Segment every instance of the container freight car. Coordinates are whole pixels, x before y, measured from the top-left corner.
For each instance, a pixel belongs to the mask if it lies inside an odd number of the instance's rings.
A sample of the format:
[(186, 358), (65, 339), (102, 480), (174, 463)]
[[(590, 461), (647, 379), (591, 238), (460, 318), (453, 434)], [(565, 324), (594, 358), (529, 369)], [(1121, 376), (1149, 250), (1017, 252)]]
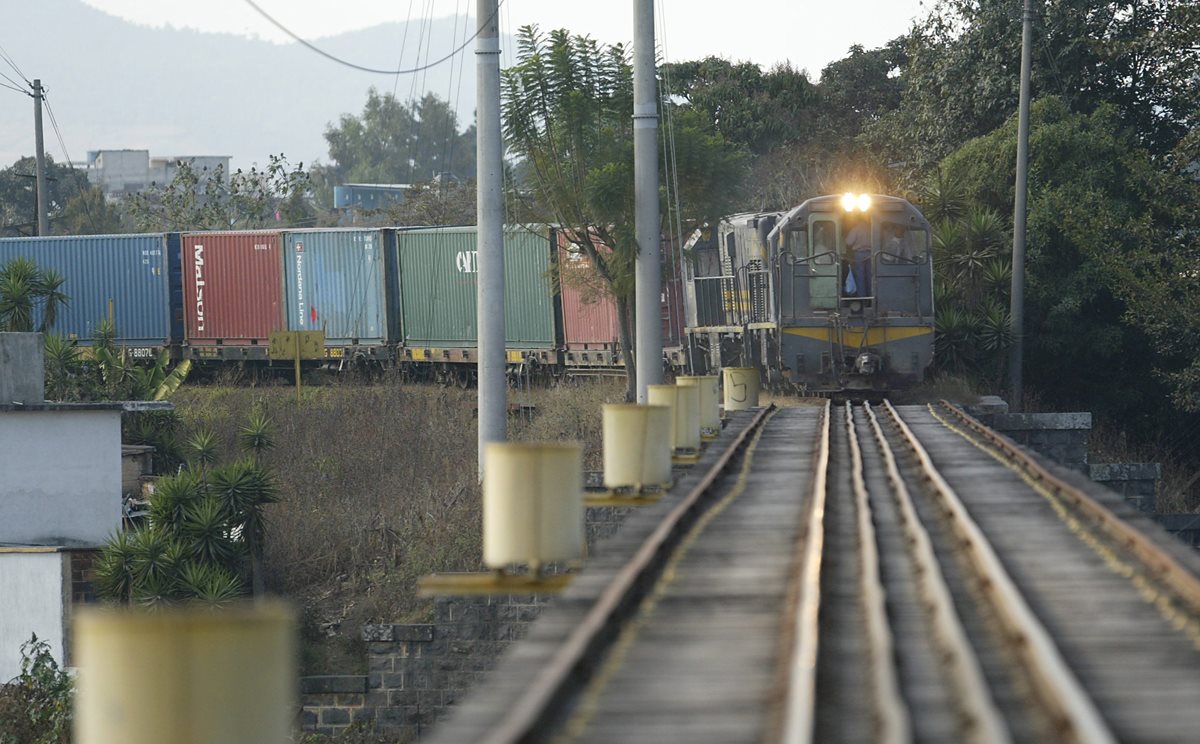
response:
[(278, 231), (241, 232), (204, 232), (184, 233), (181, 238), (183, 274), (182, 283), (185, 326), (185, 341), (181, 350), (183, 356), (205, 359), (244, 360), (266, 360), (270, 333), (285, 329), (283, 274), (281, 235)]
[[(374, 229), (316, 229), (284, 232), (283, 236), (287, 326), (289, 330), (324, 330), (327, 356), (335, 360), (382, 360), (392, 358), (391, 339), (398, 337), (398, 328), (389, 328), (389, 288), (394, 280), (392, 274), (395, 234), (394, 230)], [(398, 324), (398, 313), (391, 314)]]
[[(403, 360), (445, 371), (450, 364), (473, 364), (477, 361), (476, 300), (478, 277), (476, 231), (474, 227), (402, 229), (396, 232), (397, 269), (399, 273), (400, 323), (403, 334)], [(505, 311), (507, 356), (510, 364), (533, 366), (557, 364), (554, 302), (549, 279), (550, 261), (550, 227), (507, 227), (505, 233)]]
[(96, 334), (101, 321), (111, 318), (115, 326), (117, 344), (128, 348), (133, 357), (150, 358), (182, 337), (178, 293), (172, 289), (179, 286), (179, 234), (141, 234), (137, 235), (63, 236), (0, 239), (0, 265), (20, 256), (30, 258), (41, 270), (54, 269), (66, 279), (61, 289), (70, 300), (59, 308), (56, 322), (51, 331), (88, 345)]
[(619, 344), (619, 320), (615, 301), (606, 286), (593, 269), (591, 260), (580, 248), (569, 241), (565, 232), (556, 229), (557, 261), (562, 332), (560, 342), (563, 353), (563, 364), (569, 369), (612, 368), (623, 364)]

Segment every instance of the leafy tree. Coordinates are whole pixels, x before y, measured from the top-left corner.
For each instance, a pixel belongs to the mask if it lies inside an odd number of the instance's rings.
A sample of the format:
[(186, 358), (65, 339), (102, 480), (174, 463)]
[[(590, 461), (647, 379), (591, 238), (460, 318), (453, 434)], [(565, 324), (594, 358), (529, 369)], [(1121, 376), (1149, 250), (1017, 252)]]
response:
[(0, 686), (0, 740), (6, 744), (70, 744), (72, 730), (72, 699), (73, 681), (71, 675), (59, 667), (52, 654), (49, 645), (34, 635), (21, 646), (21, 672), (16, 678)]
[[(1156, 155), (1168, 154), (1196, 122), (1200, 99), (1200, 12), (1191, 0), (1126, 0), (1102, 3), (1091, 0), (1061, 0), (1042, 3), (1034, 24), (1032, 96), (1058, 95), (1071, 109), (1089, 113), (1106, 104), (1112, 105), (1123, 123), (1134, 128), (1140, 145)], [(1019, 87), (1021, 25), (1020, 4), (1011, 0), (938, 0), (926, 19), (909, 34), (904, 74), (905, 93), (902, 105), (868, 130), (868, 142), (892, 154), (905, 153), (913, 172), (921, 172), (968, 140), (999, 128), (1016, 109)]]
[[(1197, 387), (1190, 385), (1200, 343), (1200, 324), (1189, 310), (1200, 305), (1200, 284), (1194, 280), (1200, 261), (1200, 225), (1189, 207), (1198, 197), (1194, 180), (1158, 168), (1153, 154), (1144, 149), (1116, 106), (1101, 106), (1091, 114), (1072, 113), (1061, 99), (1049, 98), (1035, 103), (1031, 118), (1025, 331), (1026, 380), (1055, 405), (1081, 405), (1125, 421), (1135, 430), (1149, 431), (1157, 417), (1174, 415), (1166, 397), (1171, 390), (1185, 409), (1195, 407)], [(947, 178), (962, 184), (971, 203), (1005, 212), (1012, 202), (1016, 123), (1012, 119), (997, 131), (968, 143), (941, 163)]]
[(24, 257), (17, 257), (0, 267), (0, 331), (19, 332), (48, 332), (56, 321), (59, 307), (69, 302), (67, 295), (60, 290), (66, 279), (55, 269), (39, 269), (33, 261)]
[(344, 114), (337, 124), (327, 127), (325, 135), (332, 164), (321, 177), (333, 183), (399, 183), (412, 184), (428, 182), (440, 174), (451, 173), (460, 178), (473, 178), (475, 174), (475, 126), (460, 134), (457, 116), (448, 103), (431, 93), (416, 101), (402, 103), (390, 93), (381, 93), (371, 88), (361, 116)]
[(416, 184), (406, 191), (404, 201), (389, 208), (383, 214), (388, 225), (474, 225), (477, 220), (477, 203), (474, 182), (463, 183), (435, 184)]
[[(511, 152), (521, 158), (526, 177), (521, 185), (531, 198), (524, 206), (528, 218), (563, 225), (571, 241), (584, 252), (617, 304), (620, 345), (628, 374), (626, 397), (633, 398), (635, 374), (633, 352), (634, 268), (638, 251), (634, 225), (632, 71), (623, 46), (602, 46), (591, 39), (560, 30), (544, 35), (529, 25), (518, 32), (517, 63), (502, 73), (504, 130)], [(674, 112), (673, 150), (685, 236), (697, 225), (715, 220), (732, 209), (743, 173), (745, 153), (706, 128), (700, 115), (685, 108)]]
[(812, 105), (819, 95), (805, 72), (796, 70), (789, 65), (779, 65), (764, 73), (759, 65), (748, 62), (735, 63), (719, 57), (708, 57), (702, 60), (664, 64), (661, 74), (666, 95), (675, 97), (700, 115), (726, 142), (746, 146), (753, 155), (762, 155), (781, 145), (794, 141), (811, 127)]
[(130, 196), (127, 201), (130, 217), (139, 229), (145, 231), (214, 230), (283, 227), (310, 224), (315, 220), (315, 212), (309, 200), (310, 179), (302, 164), (292, 166), (283, 154), (271, 154), (267, 168), (252, 167), (247, 171), (238, 168), (226, 181), (222, 168), (197, 171), (190, 162), (180, 161), (171, 183), (164, 186), (156, 185), (144, 192)]
[[(0, 236), (28, 236), (36, 233), (36, 209), (35, 160), (31, 155), (18, 159), (13, 165), (0, 171)], [(48, 215), (51, 232), (65, 233), (65, 229), (57, 224), (70, 202), (92, 189), (84, 171), (55, 161), (49, 154), (45, 157), (45, 173), (47, 180)]]

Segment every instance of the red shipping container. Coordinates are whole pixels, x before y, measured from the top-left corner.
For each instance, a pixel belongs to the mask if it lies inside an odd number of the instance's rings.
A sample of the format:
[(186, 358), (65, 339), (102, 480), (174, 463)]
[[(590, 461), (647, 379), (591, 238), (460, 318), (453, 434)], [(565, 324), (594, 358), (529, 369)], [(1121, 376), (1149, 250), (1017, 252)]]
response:
[(615, 301), (603, 281), (593, 269), (591, 261), (583, 251), (568, 240), (564, 232), (556, 230), (560, 279), (560, 293), (562, 302), (564, 345), (567, 350), (599, 350), (616, 351), (619, 336), (618, 316)]
[(283, 268), (280, 231), (260, 232), (223, 232), (185, 233), (182, 237), (183, 291), (186, 339), (191, 346), (268, 346), (270, 332), (285, 330), (282, 276)]
[(661, 247), (663, 258), (662, 280), (663, 284), (661, 295), (662, 339), (664, 348), (681, 346), (684, 335), (684, 325), (683, 287), (680, 272), (679, 257), (672, 241), (664, 240)]

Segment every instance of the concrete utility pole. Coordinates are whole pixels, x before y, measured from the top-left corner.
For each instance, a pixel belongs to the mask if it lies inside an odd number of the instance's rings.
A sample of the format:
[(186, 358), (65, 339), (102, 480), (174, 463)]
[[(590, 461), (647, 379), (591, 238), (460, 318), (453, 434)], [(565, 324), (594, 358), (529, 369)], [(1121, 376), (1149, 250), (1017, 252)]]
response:
[(658, 155), (657, 138), (658, 114), (655, 66), (654, 0), (634, 0), (634, 109), (633, 113), (635, 172), (635, 228), (638, 250), (635, 281), (637, 398), (639, 403), (647, 403), (647, 386), (662, 383), (661, 246), (657, 161)]
[(1009, 359), (1010, 387), (1009, 405), (1011, 410), (1018, 412), (1023, 409), (1023, 331), (1025, 252), (1027, 205), (1027, 183), (1031, 70), (1032, 0), (1024, 0), (1021, 69), (1015, 193), (1011, 294), (1011, 328), (1012, 342)]
[(501, 135), (498, 9), (498, 0), (477, 0), (478, 33), (476, 47), (477, 73), (477, 266), (478, 273), (477, 326), (479, 337), (478, 381), (478, 467), (481, 480), (485, 467), (485, 445), (489, 442), (506, 441), (507, 425), (504, 276), (503, 215), (503, 147)]
[(37, 235), (45, 235), (49, 233), (48, 222), (48, 202), (45, 172), (42, 109), (43, 94), (40, 79), (34, 79), (33, 88), (35, 123), (35, 139), (37, 226)]

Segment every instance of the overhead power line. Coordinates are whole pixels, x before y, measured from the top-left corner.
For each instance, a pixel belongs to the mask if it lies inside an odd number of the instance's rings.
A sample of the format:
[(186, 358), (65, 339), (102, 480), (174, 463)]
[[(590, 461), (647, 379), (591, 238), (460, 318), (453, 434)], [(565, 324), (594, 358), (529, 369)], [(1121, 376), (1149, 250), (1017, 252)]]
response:
[(29, 92), (18, 87), (4, 83), (0, 83), (0, 87), (6, 88), (26, 95), (30, 95)]
[(32, 82), (28, 79), (16, 64), (10, 55), (0, 46), (0, 59), (3, 59), (18, 75), (28, 85), (32, 86)]
[[(47, 112), (58, 142), (63, 152), (67, 168), (72, 169), (74, 168), (54, 113), (49, 101), (43, 92), (43, 103), (45, 104)], [(90, 225), (94, 231), (96, 227), (95, 219), (90, 209), (88, 199), (83, 190), (78, 177), (76, 176), (71, 179), (75, 184), (78, 192)]]
[[(365, 72), (390, 76), (395, 75), (419, 73), (439, 65), (454, 58), (457, 54), (467, 47), (479, 34), (479, 29), (464, 43), (443, 57), (427, 64), (408, 69), (387, 70), (363, 66), (340, 58), (320, 48), (293, 32), (266, 12), (252, 0), (244, 1), (273, 25), (297, 42), (314, 52), (334, 62), (350, 68)], [(504, 4), (504, 0), (499, 0), (496, 13), (492, 13), (494, 18), (500, 7)]]

